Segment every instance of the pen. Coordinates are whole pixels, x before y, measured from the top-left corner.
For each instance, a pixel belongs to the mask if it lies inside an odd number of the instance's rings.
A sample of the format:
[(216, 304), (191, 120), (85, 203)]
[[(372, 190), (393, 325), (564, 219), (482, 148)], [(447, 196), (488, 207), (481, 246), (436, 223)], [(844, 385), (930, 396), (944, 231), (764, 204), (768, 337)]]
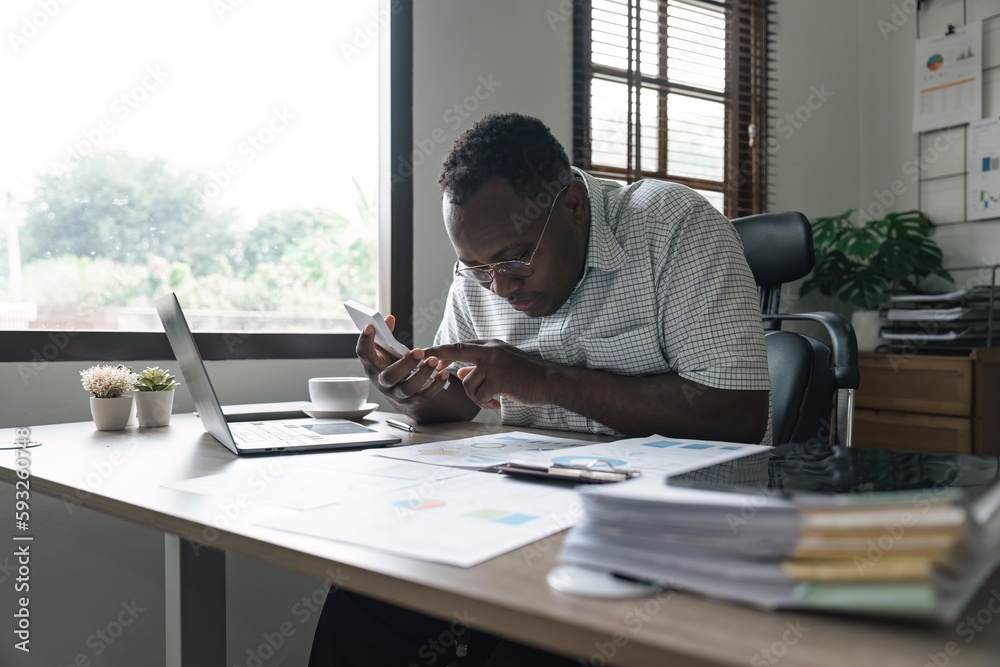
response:
[(414, 432), (414, 426), (396, 420), (390, 419), (386, 419), (386, 424), (392, 427), (403, 430), (409, 432)]

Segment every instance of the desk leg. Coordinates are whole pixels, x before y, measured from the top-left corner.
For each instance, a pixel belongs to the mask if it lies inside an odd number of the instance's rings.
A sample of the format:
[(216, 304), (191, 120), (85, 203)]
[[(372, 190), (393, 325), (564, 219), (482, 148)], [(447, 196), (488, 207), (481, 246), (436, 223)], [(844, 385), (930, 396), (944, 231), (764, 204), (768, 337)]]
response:
[(165, 540), (166, 667), (224, 667), (226, 663), (226, 596), (225, 553), (192, 543), (176, 536), (167, 534)]

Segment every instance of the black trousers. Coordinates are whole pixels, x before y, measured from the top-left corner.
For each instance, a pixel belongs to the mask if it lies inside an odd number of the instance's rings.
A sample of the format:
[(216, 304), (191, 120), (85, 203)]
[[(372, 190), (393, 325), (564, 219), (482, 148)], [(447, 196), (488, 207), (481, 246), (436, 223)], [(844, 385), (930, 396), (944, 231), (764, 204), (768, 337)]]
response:
[(445, 667), (455, 664), (464, 666), (579, 667), (580, 662), (504, 640), (475, 629), (476, 618), (466, 610), (456, 611), (450, 621), (437, 619), (340, 589), (328, 594), (314, 637), (308, 667)]

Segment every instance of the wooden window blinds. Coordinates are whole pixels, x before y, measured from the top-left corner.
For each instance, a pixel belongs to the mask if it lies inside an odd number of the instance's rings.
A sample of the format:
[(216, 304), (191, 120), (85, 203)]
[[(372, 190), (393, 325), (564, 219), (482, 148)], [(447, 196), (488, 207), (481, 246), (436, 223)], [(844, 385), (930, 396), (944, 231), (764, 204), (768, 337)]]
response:
[(628, 182), (648, 177), (680, 182), (702, 193), (730, 218), (762, 212), (766, 207), (766, 161), (767, 95), (769, 84), (770, 0), (575, 0), (574, 10), (574, 163), (594, 175)]

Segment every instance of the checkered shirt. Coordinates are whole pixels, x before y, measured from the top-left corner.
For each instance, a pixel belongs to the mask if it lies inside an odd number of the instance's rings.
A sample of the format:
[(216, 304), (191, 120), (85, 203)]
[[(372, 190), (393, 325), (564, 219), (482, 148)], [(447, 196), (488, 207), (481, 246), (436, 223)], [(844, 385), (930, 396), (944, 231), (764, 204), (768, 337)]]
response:
[[(755, 282), (745, 260), (740, 239), (731, 223), (700, 195), (681, 184), (646, 179), (627, 186), (593, 177), (575, 168), (576, 178), (586, 183), (590, 204), (590, 227), (585, 272), (568, 299), (554, 314), (535, 319), (513, 309), (504, 299), (472, 281), (456, 276), (449, 291), (443, 320), (435, 337), (434, 345), (477, 339), (499, 339), (554, 363), (632, 376), (672, 373), (710, 387), (735, 390), (770, 390), (765, 343)], [(501, 398), (501, 419), (504, 424), (621, 435), (605, 425), (558, 406), (525, 407)], [(770, 407), (764, 444), (771, 443)]]

